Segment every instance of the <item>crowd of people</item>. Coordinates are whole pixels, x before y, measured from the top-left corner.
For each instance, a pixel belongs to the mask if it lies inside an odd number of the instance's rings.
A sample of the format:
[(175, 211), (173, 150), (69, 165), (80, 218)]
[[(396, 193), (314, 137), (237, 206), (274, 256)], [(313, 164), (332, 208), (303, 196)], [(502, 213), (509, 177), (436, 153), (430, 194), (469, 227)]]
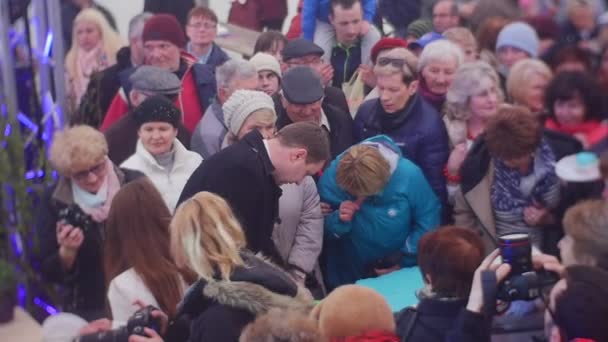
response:
[[(250, 58), (234, 58), (215, 43), (219, 19), (212, 9), (198, 5), (182, 15), (142, 13), (130, 20), (127, 43), (121, 41), (109, 12), (90, 1), (70, 3), (69, 51), (65, 60), (69, 93), (68, 126), (55, 134), (49, 160), (59, 176), (40, 203), (37, 228), (41, 248), (37, 259), (43, 279), (62, 287), (61, 309), (87, 321), (73, 336), (102, 332), (124, 324), (139, 310), (151, 304), (159, 324), (129, 337), (129, 342), (194, 341), (490, 341), (495, 310), (507, 317), (524, 318), (544, 315), (546, 341), (608, 341), (608, 98), (608, 13), (602, 0), (526, 1), (496, 0), (461, 1), (303, 0), (286, 37), (280, 31), (286, 14), (286, 1), (233, 1), (229, 21), (261, 32)], [(503, 300), (497, 307), (485, 297), (490, 273), (496, 288), (518, 275), (518, 264), (500, 249), (508, 235), (528, 242), (529, 271), (556, 276), (551, 286), (529, 300)], [(416, 292), (418, 304), (393, 312), (381, 290), (356, 284), (363, 279), (385, 279), (416, 266), (424, 284)]]

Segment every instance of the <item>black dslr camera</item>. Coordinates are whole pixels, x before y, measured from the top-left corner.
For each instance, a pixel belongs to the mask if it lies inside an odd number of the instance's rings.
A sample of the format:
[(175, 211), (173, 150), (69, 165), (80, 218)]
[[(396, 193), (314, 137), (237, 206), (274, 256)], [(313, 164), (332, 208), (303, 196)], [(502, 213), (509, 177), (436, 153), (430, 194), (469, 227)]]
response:
[(147, 336), (144, 332), (144, 328), (150, 328), (160, 333), (160, 320), (151, 315), (152, 311), (159, 310), (152, 306), (148, 306), (141, 309), (132, 315), (128, 320), (127, 325), (113, 330), (85, 335), (83, 335), (75, 339), (74, 342), (91, 342), (95, 341), (100, 342), (128, 342), (129, 336), (134, 335)]
[(72, 204), (61, 210), (60, 210), (58, 215), (60, 220), (64, 221), (65, 223), (73, 226), (74, 227), (79, 227), (85, 233), (94, 229), (96, 225), (92, 218), (87, 214), (76, 204)]
[(498, 244), (503, 262), (511, 265), (511, 270), (508, 278), (496, 287), (496, 276), (494, 272), (488, 271), (482, 273), (482, 277), (484, 297), (484, 304), (495, 302), (496, 299), (508, 302), (519, 300), (533, 300), (541, 295), (541, 290), (556, 283), (559, 279), (558, 275), (552, 272), (546, 271), (534, 271), (532, 263), (532, 249), (529, 236), (528, 234), (509, 234), (498, 237)]

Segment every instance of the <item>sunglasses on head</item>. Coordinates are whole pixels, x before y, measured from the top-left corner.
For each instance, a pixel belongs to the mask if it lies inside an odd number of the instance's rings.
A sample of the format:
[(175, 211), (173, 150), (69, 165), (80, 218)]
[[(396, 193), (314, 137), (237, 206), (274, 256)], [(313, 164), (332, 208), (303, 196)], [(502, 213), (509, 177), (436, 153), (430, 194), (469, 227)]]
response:
[(397, 68), (402, 68), (406, 63), (404, 59), (393, 58), (387, 57), (382, 57), (378, 58), (377, 63), (380, 66), (385, 66), (390, 64), (391, 65)]

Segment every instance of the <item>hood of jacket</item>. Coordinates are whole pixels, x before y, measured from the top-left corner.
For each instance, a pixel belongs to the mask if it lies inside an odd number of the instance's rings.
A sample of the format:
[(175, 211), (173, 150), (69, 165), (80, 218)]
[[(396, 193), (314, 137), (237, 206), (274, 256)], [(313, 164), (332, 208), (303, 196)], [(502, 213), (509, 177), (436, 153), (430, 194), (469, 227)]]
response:
[(208, 279), (201, 278), (190, 287), (178, 307), (178, 315), (186, 314), (192, 317), (197, 316), (211, 306), (218, 304), (245, 310), (255, 315), (266, 313), (272, 308), (286, 309), (307, 312), (313, 307), (313, 299), (310, 293), (306, 288), (296, 285), (287, 274), (276, 266), (256, 255), (246, 252), (242, 255), (245, 262), (245, 267), (238, 267), (233, 273), (230, 280)]
[(402, 156), (401, 151), (394, 141), (389, 137), (385, 135), (379, 135), (367, 139), (360, 143), (362, 145), (372, 146), (378, 149), (380, 153), (389, 163), (390, 167), (391, 175), (394, 173), (397, 168), (399, 161)]

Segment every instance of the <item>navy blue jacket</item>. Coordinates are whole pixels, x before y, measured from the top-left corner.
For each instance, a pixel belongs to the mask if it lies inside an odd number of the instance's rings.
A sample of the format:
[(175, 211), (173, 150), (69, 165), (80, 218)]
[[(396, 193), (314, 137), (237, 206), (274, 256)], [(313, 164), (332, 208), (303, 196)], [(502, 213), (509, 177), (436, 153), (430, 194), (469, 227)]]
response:
[(379, 115), (385, 115), (379, 99), (368, 100), (361, 105), (355, 117), (353, 135), (356, 143), (375, 135), (384, 134), (392, 138), (401, 150), (404, 157), (410, 160), (420, 167), (431, 186), (444, 205), (447, 203), (447, 194), (446, 183), (443, 171), (448, 159), (449, 153), (448, 136), (440, 115), (435, 108), (422, 99), (419, 95), (415, 93), (402, 111), (393, 115), (405, 117), (401, 125), (393, 129), (386, 130), (382, 128)]
[(209, 65), (213, 66), (214, 68), (219, 66), (223, 64), (225, 62), (230, 59), (230, 58), (226, 52), (220, 47), (217, 44), (213, 43), (212, 45), (212, 49), (211, 54), (210, 54), (206, 64)]

